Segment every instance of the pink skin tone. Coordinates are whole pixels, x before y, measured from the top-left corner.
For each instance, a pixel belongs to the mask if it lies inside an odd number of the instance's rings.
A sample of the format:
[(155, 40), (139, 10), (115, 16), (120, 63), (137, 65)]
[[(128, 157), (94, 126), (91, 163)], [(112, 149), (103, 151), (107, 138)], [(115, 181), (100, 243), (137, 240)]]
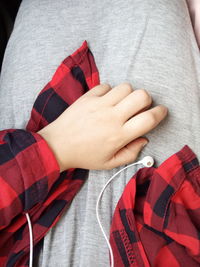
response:
[(58, 162), (61, 172), (70, 168), (97, 169), (111, 169), (134, 161), (144, 146), (148, 141), (143, 135), (154, 129), (166, 116), (168, 111), (166, 107), (162, 105), (151, 107), (152, 99), (149, 93), (145, 89), (134, 90), (130, 83), (123, 83), (113, 88), (107, 84), (102, 84), (95, 87), (83, 95), (68, 108), (54, 121), (38, 132), (46, 141), (52, 150)]

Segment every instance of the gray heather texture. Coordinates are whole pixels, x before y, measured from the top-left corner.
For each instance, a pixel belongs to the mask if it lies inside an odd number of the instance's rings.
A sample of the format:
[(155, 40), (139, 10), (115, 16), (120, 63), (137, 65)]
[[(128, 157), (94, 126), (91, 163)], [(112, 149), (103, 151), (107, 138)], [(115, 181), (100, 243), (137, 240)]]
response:
[[(13, 32), (6, 50), (0, 84), (0, 128), (24, 128), (29, 117), (32, 106), (39, 92), (50, 79), (57, 67), (64, 58), (76, 50), (82, 43), (86, 39), (94, 55), (102, 83), (108, 83), (114, 86), (124, 82), (130, 82), (135, 89), (144, 88), (150, 92), (154, 100), (154, 104), (165, 104), (169, 109), (169, 117), (147, 136), (150, 142), (139, 156), (151, 155), (156, 159), (157, 166), (171, 155), (181, 149), (187, 143), (199, 157), (200, 153), (200, 121), (200, 92), (200, 58), (198, 48), (194, 36), (187, 8), (184, 0), (117, 0), (85, 1), (75, 0), (71, 1), (61, 0), (24, 0), (19, 11)], [(95, 206), (98, 194), (105, 183), (119, 168), (108, 171), (90, 171), (88, 179), (74, 200), (69, 209), (58, 223), (45, 237), (43, 251), (40, 255), (40, 267), (71, 266), (90, 267), (97, 266), (102, 267), (109, 266), (109, 253), (95, 218)], [(137, 166), (123, 172), (105, 191), (101, 207), (101, 216), (105, 228), (108, 235), (112, 215), (117, 202), (127, 182), (140, 166)]]

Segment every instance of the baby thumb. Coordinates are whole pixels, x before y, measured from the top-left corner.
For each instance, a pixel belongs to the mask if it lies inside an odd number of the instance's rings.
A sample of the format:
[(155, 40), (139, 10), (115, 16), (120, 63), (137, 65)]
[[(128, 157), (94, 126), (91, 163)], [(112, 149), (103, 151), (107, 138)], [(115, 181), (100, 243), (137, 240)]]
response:
[(144, 138), (138, 138), (128, 144), (124, 147), (119, 150), (113, 157), (111, 160), (111, 165), (113, 165), (114, 167), (118, 167), (118, 166), (127, 164), (132, 162), (135, 161), (138, 156), (139, 153), (148, 142), (148, 140)]

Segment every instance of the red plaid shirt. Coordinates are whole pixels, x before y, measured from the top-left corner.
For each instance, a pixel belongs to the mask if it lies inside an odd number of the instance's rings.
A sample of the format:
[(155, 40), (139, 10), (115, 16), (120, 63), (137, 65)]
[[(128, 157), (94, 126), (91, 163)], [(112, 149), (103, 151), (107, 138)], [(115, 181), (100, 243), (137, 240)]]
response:
[[(50, 228), (56, 224), (86, 179), (88, 171), (81, 169), (70, 169), (60, 173), (58, 164), (47, 143), (37, 132), (54, 120), (70, 105), (79, 97), (88, 90), (99, 84), (99, 74), (92, 54), (88, 47), (86, 40), (82, 46), (64, 60), (58, 68), (52, 79), (39, 94), (34, 104), (30, 119), (25, 130), (17, 129), (9, 129), (0, 132), (0, 266), (29, 266), (29, 230), (25, 214), (28, 211), (32, 223), (34, 242), (34, 254), (38, 253), (42, 245), (44, 237)], [(110, 236), (115, 258), (115, 266), (199, 266), (199, 241), (198, 230), (200, 225), (199, 170), (198, 162), (194, 154), (186, 145), (182, 150), (171, 157), (158, 168), (143, 168), (136, 173), (127, 186), (117, 206), (113, 219)]]
[(160, 266), (165, 267), (195, 267), (200, 266), (200, 168), (199, 163), (195, 155), (188, 146), (184, 146), (181, 150), (173, 155), (169, 158), (157, 168), (142, 168), (132, 177), (127, 185), (118, 203), (113, 217), (110, 236), (110, 240), (114, 253), (115, 267), (125, 266), (136, 267)]

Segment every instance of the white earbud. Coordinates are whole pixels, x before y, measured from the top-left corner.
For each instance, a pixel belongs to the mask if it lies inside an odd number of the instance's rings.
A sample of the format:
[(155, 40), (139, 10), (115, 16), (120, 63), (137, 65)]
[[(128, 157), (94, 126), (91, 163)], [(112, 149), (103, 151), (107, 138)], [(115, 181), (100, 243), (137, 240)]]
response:
[(99, 215), (99, 204), (102, 196), (105, 189), (112, 180), (120, 173), (126, 169), (138, 164), (142, 164), (145, 167), (152, 167), (154, 163), (154, 159), (150, 156), (145, 156), (143, 159), (137, 162), (135, 162), (127, 166), (120, 170), (111, 177), (104, 186), (101, 191), (98, 197), (96, 205), (96, 215), (99, 226), (105, 239), (108, 246), (110, 252), (111, 262), (111, 267), (114, 267), (114, 258), (112, 248), (110, 244), (109, 240), (106, 235), (100, 220)]
[(142, 164), (146, 167), (152, 167), (154, 163), (154, 159), (150, 156), (145, 156), (141, 161)]

